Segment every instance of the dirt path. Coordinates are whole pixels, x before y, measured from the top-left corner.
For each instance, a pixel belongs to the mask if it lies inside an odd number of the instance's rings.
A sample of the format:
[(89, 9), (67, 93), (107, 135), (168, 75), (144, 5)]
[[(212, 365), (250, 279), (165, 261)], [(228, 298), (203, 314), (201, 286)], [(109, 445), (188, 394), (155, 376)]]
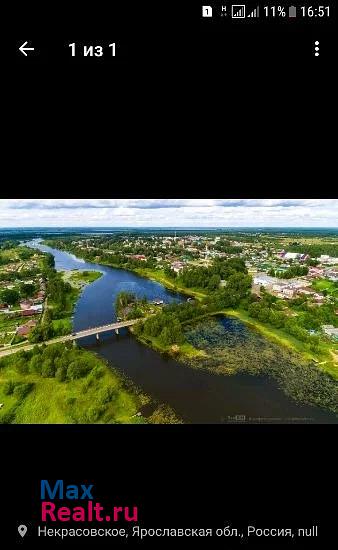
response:
[(335, 365), (338, 366), (338, 352), (334, 352), (333, 350), (330, 350), (330, 354), (332, 355), (333, 359)]

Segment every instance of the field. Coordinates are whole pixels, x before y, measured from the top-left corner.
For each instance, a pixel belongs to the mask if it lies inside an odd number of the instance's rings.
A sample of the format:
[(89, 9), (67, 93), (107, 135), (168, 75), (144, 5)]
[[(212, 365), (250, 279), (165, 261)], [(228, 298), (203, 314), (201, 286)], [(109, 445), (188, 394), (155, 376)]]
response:
[(69, 317), (62, 319), (54, 319), (50, 322), (53, 328), (54, 334), (58, 335), (62, 335), (70, 333), (72, 330), (72, 324), (71, 317), (67, 316)]
[(334, 283), (334, 282), (327, 279), (318, 279), (312, 285), (314, 289), (321, 292), (326, 291), (328, 296), (329, 295), (338, 298), (338, 287), (337, 283)]
[(13, 317), (15, 316), (10, 317), (5, 314), (0, 314), (0, 347), (5, 344), (9, 344), (15, 335), (17, 325), (22, 325), (33, 319), (39, 320), (39, 316), (17, 317)]
[[(44, 377), (39, 374), (31, 373), (19, 373), (13, 361), (7, 366), (0, 368), (0, 403), (4, 403), (0, 411), (0, 422), (9, 421), (13, 423), (27, 423), (32, 424), (39, 423), (131, 423), (140, 422), (140, 417), (133, 417), (137, 412), (140, 405), (140, 399), (137, 395), (125, 388), (119, 375), (106, 366), (102, 359), (96, 358), (97, 368), (92, 370), (88, 375), (79, 379), (60, 381), (55, 378)], [(24, 384), (30, 389), (24, 398), (16, 391), (8, 396), (6, 392), (6, 386), (9, 382), (20, 385)], [(83, 354), (94, 356), (88, 352), (78, 351), (80, 358)]]
[(6, 249), (1, 249), (1, 256), (3, 259), (3, 260), (7, 262), (12, 261), (19, 261), (20, 259), (18, 252), (22, 249), (18, 247), (14, 247), (16, 248)]
[(155, 401), (94, 353), (68, 344), (54, 344), (44, 348), (36, 347), (28, 352), (23, 352), (0, 359), (0, 424), (87, 424), (102, 423), (106, 424), (169, 423), (181, 423), (180, 419), (168, 405)]

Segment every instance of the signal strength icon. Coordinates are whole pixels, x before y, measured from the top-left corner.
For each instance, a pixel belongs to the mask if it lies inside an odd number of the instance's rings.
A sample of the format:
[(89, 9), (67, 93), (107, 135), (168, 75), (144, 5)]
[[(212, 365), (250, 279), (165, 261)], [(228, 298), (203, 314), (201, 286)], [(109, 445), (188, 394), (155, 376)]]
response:
[(247, 18), (258, 18), (259, 16), (259, 6), (258, 6), (250, 12), (247, 16)]

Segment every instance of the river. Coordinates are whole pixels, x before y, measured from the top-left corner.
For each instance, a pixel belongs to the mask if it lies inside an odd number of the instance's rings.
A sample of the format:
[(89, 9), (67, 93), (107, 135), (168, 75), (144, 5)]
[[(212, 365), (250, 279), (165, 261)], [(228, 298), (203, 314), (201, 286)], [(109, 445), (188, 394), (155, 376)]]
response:
[[(80, 340), (81, 345), (96, 352), (107, 360), (111, 365), (129, 378), (146, 393), (159, 402), (168, 404), (185, 423), (225, 423), (232, 422), (277, 423), (337, 423), (337, 416), (317, 407), (298, 404), (280, 390), (274, 380), (265, 376), (256, 376), (241, 374), (229, 376), (193, 369), (158, 353), (137, 341), (126, 329), (122, 329), (119, 336), (110, 333), (103, 335), (97, 345), (94, 336)], [(162, 300), (166, 303), (185, 300), (184, 297), (169, 291), (159, 283), (143, 278), (129, 271), (86, 262), (68, 253), (42, 245), (38, 239), (25, 244), (45, 252), (49, 252), (54, 255), (56, 270), (61, 271), (77, 269), (101, 271), (104, 276), (85, 287), (78, 301), (74, 313), (73, 324), (75, 331), (109, 323), (116, 319), (114, 308), (116, 295), (123, 290), (131, 291), (140, 297), (146, 296), (150, 300)]]

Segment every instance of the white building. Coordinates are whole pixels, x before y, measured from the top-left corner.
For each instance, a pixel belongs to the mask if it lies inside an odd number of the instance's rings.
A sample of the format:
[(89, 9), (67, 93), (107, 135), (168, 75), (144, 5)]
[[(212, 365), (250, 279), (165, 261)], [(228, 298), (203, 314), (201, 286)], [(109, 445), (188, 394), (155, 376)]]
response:
[(301, 256), (300, 255), (299, 253), (295, 253), (289, 252), (284, 255), (284, 259), (297, 259)]
[(338, 328), (336, 328), (332, 325), (323, 325), (322, 328), (323, 332), (328, 336), (336, 340), (338, 340)]
[(319, 260), (320, 262), (325, 264), (334, 265), (338, 264), (338, 258), (334, 257), (330, 257), (329, 255), (321, 255), (319, 258)]
[(263, 273), (260, 273), (253, 277), (253, 282), (255, 285), (259, 285), (265, 287), (272, 287), (276, 282), (276, 278), (270, 276)]

